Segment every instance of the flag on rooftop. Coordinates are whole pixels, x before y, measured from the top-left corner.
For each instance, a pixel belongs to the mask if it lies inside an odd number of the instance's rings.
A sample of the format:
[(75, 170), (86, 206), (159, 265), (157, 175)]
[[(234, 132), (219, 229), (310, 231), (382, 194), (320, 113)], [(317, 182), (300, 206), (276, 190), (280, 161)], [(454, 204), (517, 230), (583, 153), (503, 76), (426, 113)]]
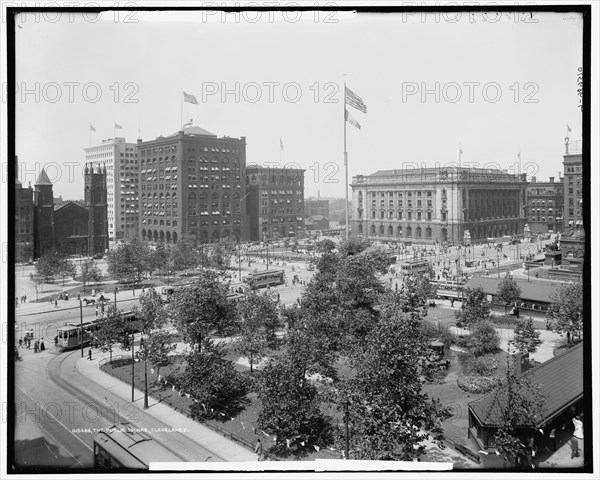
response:
[(90, 124), (90, 131), (95, 132), (96, 132), (96, 130), (94, 126)]
[(568, 132), (571, 132), (572, 131), (571, 127), (567, 124), (567, 128)]
[(198, 105), (198, 103), (197, 99), (194, 95), (183, 92), (184, 100), (184, 102), (186, 102)]
[(346, 116), (346, 121), (350, 124), (354, 126), (360, 130), (361, 128), (361, 127), (360, 123), (355, 120), (351, 115), (347, 109), (346, 110), (345, 112)]
[(359, 96), (347, 87), (345, 89), (345, 102), (349, 105), (358, 110), (364, 113), (367, 113), (367, 109), (366, 105), (360, 96)]
[(114, 128), (117, 129), (122, 129), (123, 127), (115, 122), (114, 124)]
[(284, 145), (281, 138), (280, 139), (280, 148), (283, 152), (284, 148)]

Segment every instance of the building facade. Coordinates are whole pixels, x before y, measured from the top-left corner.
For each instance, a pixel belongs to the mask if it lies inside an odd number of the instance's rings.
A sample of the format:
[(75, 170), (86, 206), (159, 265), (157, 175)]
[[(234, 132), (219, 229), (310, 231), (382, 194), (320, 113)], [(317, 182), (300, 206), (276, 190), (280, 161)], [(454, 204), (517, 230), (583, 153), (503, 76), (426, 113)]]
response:
[(583, 187), (582, 178), (583, 174), (582, 159), (582, 144), (581, 140), (570, 143), (568, 136), (565, 140), (565, 153), (563, 157), (564, 177), (564, 224), (565, 228), (572, 227), (583, 224)]
[(256, 166), (248, 166), (246, 171), (247, 175), (246, 179), (248, 196), (246, 202), (246, 213), (250, 222), (249, 239), (253, 241), (301, 236), (305, 233), (304, 220), (304, 169), (277, 168)]
[(563, 230), (564, 184), (563, 179), (561, 176), (556, 183), (554, 177), (550, 177), (548, 182), (539, 182), (534, 176), (527, 188), (527, 215), (531, 233), (535, 234), (540, 233), (557, 232)]
[(330, 218), (329, 200), (317, 198), (317, 199), (311, 197), (305, 200), (305, 216), (310, 217), (319, 215), (328, 218)]
[(234, 138), (217, 136), (197, 126), (190, 126), (172, 135), (145, 142), (139, 140), (137, 145), (140, 171), (139, 222), (139, 235), (144, 241), (175, 243), (183, 236), (190, 235), (197, 236), (202, 243), (215, 242), (221, 239), (246, 240), (248, 228), (245, 215), (246, 176), (246, 137)]
[(460, 168), (424, 168), (380, 171), (368, 176), (359, 175), (352, 178), (352, 209), (351, 224), (352, 234), (375, 240), (426, 243), (447, 242), (462, 243), (468, 229), (471, 240), (476, 242), (508, 235), (521, 235), (526, 221), (524, 214), (526, 205), (526, 175), (514, 175), (496, 169)]
[(108, 224), (110, 241), (130, 241), (138, 235), (139, 227), (138, 223), (139, 213), (139, 163), (137, 155), (137, 144), (129, 143), (123, 137), (116, 137), (105, 140), (99, 145), (84, 148), (86, 161), (88, 163), (97, 169), (106, 166), (107, 172), (107, 184)]
[(66, 201), (60, 205), (54, 205), (53, 186), (44, 169), (40, 173), (33, 192), (34, 246), (34, 257), (38, 258), (46, 252), (56, 251), (66, 254), (80, 254), (87, 255), (104, 254), (108, 247), (107, 189), (106, 184), (106, 168), (96, 168), (86, 165), (84, 171), (85, 206), (77, 202)]
[(18, 161), (18, 157), (15, 157), (16, 166), (15, 173), (15, 258), (16, 262), (26, 262), (34, 258), (34, 219), (33, 196), (33, 190), (30, 186), (24, 188), (18, 177), (19, 168)]

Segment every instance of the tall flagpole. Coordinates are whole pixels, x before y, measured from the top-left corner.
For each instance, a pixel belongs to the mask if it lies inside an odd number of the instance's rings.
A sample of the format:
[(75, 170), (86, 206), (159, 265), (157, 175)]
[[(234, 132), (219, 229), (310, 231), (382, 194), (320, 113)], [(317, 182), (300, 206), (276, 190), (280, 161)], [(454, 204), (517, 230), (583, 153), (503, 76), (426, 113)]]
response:
[(344, 80), (344, 92), (343, 90), (344, 102), (343, 120), (344, 128), (344, 155), (345, 177), (345, 216), (346, 224), (345, 229), (346, 237), (347, 241), (349, 237), (349, 222), (348, 199), (348, 162), (346, 146), (346, 83)]
[(183, 90), (180, 95), (181, 95), (180, 110), (180, 129), (183, 130)]

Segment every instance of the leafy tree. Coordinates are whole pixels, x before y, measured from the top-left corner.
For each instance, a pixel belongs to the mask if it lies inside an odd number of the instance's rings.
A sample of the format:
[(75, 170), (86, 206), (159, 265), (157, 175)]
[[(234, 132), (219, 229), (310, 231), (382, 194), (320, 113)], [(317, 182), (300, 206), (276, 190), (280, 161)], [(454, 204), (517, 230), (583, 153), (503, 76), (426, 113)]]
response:
[(208, 259), (208, 266), (220, 270), (225, 270), (229, 267), (233, 256), (237, 249), (237, 245), (232, 241), (227, 239), (223, 239), (211, 246), (211, 247)]
[(69, 276), (73, 278), (76, 276), (77, 270), (75, 263), (67, 257), (60, 255), (60, 262), (58, 266), (58, 272), (62, 278), (63, 282), (64, 287), (65, 278)]
[(515, 279), (507, 273), (507, 275), (498, 283), (497, 292), (496, 296), (500, 301), (504, 303), (505, 307), (508, 305), (513, 305), (520, 300), (522, 291)]
[(112, 304), (107, 307), (106, 314), (98, 318), (97, 325), (97, 329), (94, 333), (94, 340), (103, 352), (110, 351), (110, 360), (112, 363), (112, 350), (114, 345), (119, 345), (125, 347), (129, 345), (129, 338), (126, 329), (126, 325), (123, 324), (121, 312)]
[(200, 264), (200, 254), (198, 250), (198, 243), (196, 237), (190, 236), (183, 236), (175, 245), (175, 247), (170, 251), (171, 259), (170, 259), (174, 270), (179, 271), (194, 268)]
[(174, 325), (183, 335), (185, 340), (195, 346), (202, 347), (202, 341), (215, 332), (227, 331), (235, 321), (237, 312), (235, 306), (227, 298), (228, 288), (227, 284), (220, 282), (218, 275), (210, 271), (203, 271), (190, 285), (176, 290), (173, 295), (169, 313)]
[(151, 254), (149, 261), (150, 265), (153, 270), (163, 271), (170, 268), (170, 258), (169, 251), (165, 247), (164, 243), (159, 243), (156, 248)]
[(422, 334), (420, 319), (396, 309), (394, 305), (403, 302), (398, 298), (390, 298), (380, 320), (367, 337), (364, 343), (351, 357), (351, 363), (356, 372), (354, 378), (345, 381), (340, 388), (339, 405), (348, 404), (350, 416), (350, 447), (358, 459), (389, 460), (410, 460), (424, 452), (423, 442), (428, 436), (425, 429), (440, 442), (442, 434), (441, 422), (448, 414), (438, 401), (431, 400), (422, 390), (424, 377), (428, 375), (428, 338)]
[(102, 272), (95, 261), (96, 260), (91, 259), (87, 259), (82, 262), (81, 267), (81, 272), (84, 291), (85, 291), (85, 286), (90, 280), (94, 280), (96, 282), (100, 281), (102, 277)]
[(491, 311), (491, 306), (483, 289), (480, 287), (476, 289), (467, 288), (463, 292), (463, 299), (461, 308), (455, 312), (456, 322), (457, 326), (470, 328), (471, 326), (488, 318)]
[(276, 436), (274, 448), (280, 450), (285, 448), (288, 440), (293, 444), (293, 448), (297, 453), (315, 444), (325, 446), (331, 443), (332, 437), (330, 426), (330, 420), (320, 411), (320, 399), (316, 388), (306, 376), (311, 373), (311, 366), (308, 361), (307, 351), (300, 349), (300, 343), (292, 343), (290, 353), (270, 361), (260, 374), (257, 391), (261, 406), (257, 425), (264, 430)]
[(573, 337), (581, 338), (583, 327), (583, 287), (581, 282), (576, 282), (563, 285), (553, 295), (546, 315), (548, 328), (561, 335), (566, 335), (569, 343)]
[(510, 350), (507, 356), (507, 376), (505, 385), (496, 391), (498, 405), (502, 413), (501, 424), (495, 435), (495, 442), (500, 452), (502, 452), (510, 465), (515, 465), (519, 456), (525, 454), (525, 446), (518, 432), (528, 429), (534, 428), (542, 417), (546, 405), (545, 398), (542, 393), (539, 385), (534, 385), (528, 374), (518, 376), (515, 372), (514, 367), (510, 365)]
[(363, 239), (359, 237), (349, 237), (351, 238), (341, 240), (338, 249), (339, 252), (342, 257), (356, 255), (366, 250), (370, 245), (368, 241)]
[(240, 373), (235, 370), (233, 363), (224, 359), (225, 353), (223, 347), (216, 345), (209, 339), (204, 339), (202, 348), (194, 349), (184, 357), (187, 364), (184, 372), (179, 381), (179, 387), (192, 396), (195, 401), (191, 408), (192, 417), (199, 420), (228, 418), (238, 414), (246, 402), (247, 385)]
[(476, 356), (479, 356), (490, 353), (494, 353), (499, 350), (500, 342), (500, 336), (493, 323), (486, 320), (478, 322), (474, 325), (467, 341), (468, 346), (471, 353)]
[(30, 280), (34, 285), (36, 292), (36, 301), (38, 301), (38, 290), (41, 285), (42, 287), (42, 292), (43, 290), (44, 277), (40, 274), (36, 272), (37, 273), (30, 273)]
[(325, 239), (316, 243), (316, 251), (319, 253), (331, 253), (335, 250), (336, 246), (335, 242), (334, 242), (330, 239)]
[(172, 352), (176, 349), (176, 344), (174, 335), (166, 331), (156, 330), (149, 333), (144, 342), (144, 349), (141, 350), (141, 359), (146, 360), (157, 369), (157, 376), (159, 373), (161, 367), (165, 367), (173, 363), (173, 359)]
[(43, 254), (38, 260), (35, 267), (36, 274), (46, 283), (54, 278), (55, 276), (60, 274), (63, 264), (63, 256), (57, 252), (51, 251)]
[(533, 353), (537, 351), (537, 347), (541, 345), (542, 341), (540, 338), (540, 331), (534, 328), (533, 320), (530, 316), (528, 319), (520, 319), (515, 327), (513, 343), (519, 353)]
[(151, 271), (151, 251), (145, 243), (136, 238), (130, 242), (118, 246), (116, 250), (109, 251), (106, 256), (109, 273), (116, 277), (119, 282), (136, 283), (140, 282), (144, 277), (147, 272)]
[(252, 373), (254, 363), (260, 361), (265, 355), (268, 349), (274, 349), (277, 344), (276, 330), (280, 325), (276, 304), (271, 294), (268, 292), (259, 293), (255, 290), (251, 290), (246, 294), (246, 299), (239, 304), (240, 328), (239, 335), (235, 342), (235, 347), (236, 351), (249, 357), (250, 369)]
[(141, 321), (141, 331), (148, 334), (152, 329), (161, 328), (165, 323), (167, 319), (167, 312), (165, 308), (165, 303), (161, 296), (154, 288), (150, 288), (147, 292), (141, 294), (139, 298), (140, 307), (135, 307), (136, 318)]

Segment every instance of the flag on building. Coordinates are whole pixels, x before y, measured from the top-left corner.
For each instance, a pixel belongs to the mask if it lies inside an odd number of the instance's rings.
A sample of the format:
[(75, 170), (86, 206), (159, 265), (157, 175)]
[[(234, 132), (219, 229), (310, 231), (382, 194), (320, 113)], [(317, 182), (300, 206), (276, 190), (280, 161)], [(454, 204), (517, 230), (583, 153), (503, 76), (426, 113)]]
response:
[(463, 153), (462, 149), (459, 145), (459, 154), (462, 155)]
[(361, 127), (360, 123), (355, 120), (348, 111), (347, 108), (345, 112), (346, 120), (349, 124), (350, 124), (354, 126), (360, 130), (361, 128)]
[(198, 102), (195, 96), (187, 93), (185, 92), (183, 92), (184, 100), (184, 102), (186, 102), (198, 105)]
[(358, 110), (364, 113), (367, 113), (367, 109), (366, 105), (362, 99), (362, 98), (346, 87), (345, 90), (345, 102), (349, 105)]
[(519, 160), (521, 160), (521, 152), (519, 152), (518, 155), (517, 154)]
[(568, 132), (571, 132), (572, 131), (571, 127), (567, 124), (567, 128)]
[(117, 129), (122, 129), (123, 127), (115, 122), (114, 124), (114, 128)]
[(280, 139), (280, 148), (282, 152), (284, 149), (284, 145), (281, 138)]
[(95, 132), (96, 132), (96, 130), (94, 126), (90, 124), (90, 131)]

